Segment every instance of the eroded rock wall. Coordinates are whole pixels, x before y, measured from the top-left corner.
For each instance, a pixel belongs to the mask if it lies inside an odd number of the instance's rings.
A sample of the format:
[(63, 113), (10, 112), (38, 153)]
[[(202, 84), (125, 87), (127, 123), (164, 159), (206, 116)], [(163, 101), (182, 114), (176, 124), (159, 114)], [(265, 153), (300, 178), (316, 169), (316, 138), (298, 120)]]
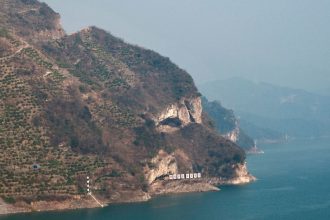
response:
[(147, 179), (148, 184), (152, 184), (153, 182), (159, 178), (163, 177), (170, 174), (174, 174), (178, 172), (178, 168), (176, 160), (174, 154), (169, 154), (162, 150), (160, 150), (158, 154), (151, 160), (149, 165), (144, 169), (146, 179)]
[(200, 96), (195, 98), (183, 98), (178, 102), (170, 105), (157, 116), (156, 116), (154, 120), (157, 127), (158, 131), (163, 132), (172, 132), (177, 130), (191, 123), (202, 123), (202, 106)]
[(223, 137), (224, 137), (231, 141), (235, 143), (237, 143), (237, 142), (239, 138), (240, 130), (238, 126), (236, 126), (235, 129), (223, 135)]

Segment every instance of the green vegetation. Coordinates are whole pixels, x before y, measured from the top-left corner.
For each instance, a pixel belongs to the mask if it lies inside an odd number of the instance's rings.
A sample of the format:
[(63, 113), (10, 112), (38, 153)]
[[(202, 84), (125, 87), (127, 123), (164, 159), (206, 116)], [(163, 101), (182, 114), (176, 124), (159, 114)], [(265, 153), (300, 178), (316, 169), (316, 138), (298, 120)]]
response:
[[(156, 119), (165, 108), (181, 99), (188, 99), (199, 95), (191, 77), (167, 58), (161, 56), (153, 51), (130, 45), (97, 28), (90, 28), (69, 36), (48, 41), (44, 35), (40, 35), (40, 31), (57, 31), (56, 16), (47, 6), (36, 1), (28, 1), (40, 6), (40, 10), (22, 19), (14, 18), (0, 21), (7, 28), (18, 29), (11, 33), (13, 39), (3, 39), (7, 47), (2, 54), (12, 54), (0, 60), (0, 152), (0, 195), (8, 202), (12, 203), (19, 199), (30, 201), (41, 199), (50, 200), (58, 198), (67, 198), (73, 195), (82, 195), (86, 193), (86, 175), (90, 176), (93, 182), (94, 193), (109, 199), (116, 198), (123, 192), (148, 190), (143, 169), (160, 150), (171, 153), (179, 149), (184, 156), (177, 158), (180, 168), (188, 170), (192, 168), (204, 171), (206, 175), (215, 176), (228, 175), (232, 169), (230, 165), (241, 162), (245, 159), (244, 152), (234, 144), (223, 139), (203, 124), (192, 123), (184, 127), (180, 120), (163, 120), (169, 123), (174, 123), (181, 128), (174, 132), (159, 132)], [(24, 1), (7, 1), (12, 14), (17, 14), (16, 3), (24, 9)], [(0, 29), (0, 37), (4, 38), (9, 34), (5, 29)], [(7, 14), (0, 7), (0, 12)]]
[[(218, 102), (216, 101), (210, 102), (205, 98), (203, 96), (202, 101), (203, 108), (208, 115), (211, 119), (212, 120), (211, 122), (213, 126), (217, 129), (220, 134), (226, 134), (235, 130), (238, 125), (238, 120), (235, 116), (233, 111), (225, 108)], [(241, 128), (238, 128), (239, 130), (238, 138), (237, 143), (240, 147), (247, 149), (248, 149), (254, 146), (254, 141), (248, 136), (245, 133)]]
[(0, 37), (9, 38), (10, 36), (8, 30), (4, 28), (0, 28)]
[(230, 132), (235, 129), (236, 125), (236, 119), (233, 111), (231, 110), (225, 109), (218, 101), (210, 102), (205, 98), (203, 97), (202, 101), (203, 109), (206, 111), (213, 121), (216, 128), (220, 133), (224, 134), (228, 132)]
[(4, 196), (2, 197), (4, 201), (4, 202), (8, 204), (12, 204), (16, 203), (16, 200), (12, 197), (8, 197)]
[[(49, 132), (45, 127), (43, 114), (44, 104), (55, 95), (59, 95), (63, 93), (61, 85), (66, 78), (57, 70), (51, 70), (47, 77), (47, 81), (40, 81), (37, 74), (26, 80), (24, 78), (26, 74), (19, 74), (18, 69), (24, 69), (29, 72), (33, 71), (32, 65), (37, 65), (41, 68), (45, 68), (41, 73), (42, 75), (53, 66), (49, 61), (45, 61), (43, 57), (34, 49), (28, 48), (18, 55), (21, 60), (20, 64), (9, 60), (4, 60), (0, 61), (0, 70), (2, 74), (0, 78), (0, 149), (3, 153), (0, 157), (0, 163), (1, 167), (0, 172), (0, 194), (7, 203), (15, 203), (15, 197), (26, 196), (76, 194), (82, 194), (78, 189), (77, 179), (79, 175), (85, 175), (89, 172), (97, 170), (106, 166), (107, 162), (98, 159), (96, 155), (83, 156), (78, 153), (73, 151), (66, 143), (55, 145), (51, 145), (51, 136)], [(81, 118), (90, 117), (84, 108), (83, 109)], [(31, 166), (37, 162), (41, 169), (36, 170)], [(26, 59), (23, 54), (27, 55), (32, 61)]]
[(30, 47), (28, 48), (23, 49), (23, 53), (30, 57), (31, 58), (39, 65), (48, 69), (52, 69), (53, 65), (53, 64), (44, 60), (36, 50)]

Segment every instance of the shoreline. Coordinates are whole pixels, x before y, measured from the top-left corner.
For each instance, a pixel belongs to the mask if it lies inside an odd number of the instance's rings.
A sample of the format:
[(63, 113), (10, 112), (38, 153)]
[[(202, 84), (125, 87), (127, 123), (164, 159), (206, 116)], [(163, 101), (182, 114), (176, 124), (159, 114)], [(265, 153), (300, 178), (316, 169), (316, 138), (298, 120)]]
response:
[[(112, 201), (101, 201), (104, 208), (105, 207), (115, 204), (121, 204), (145, 202), (160, 196), (175, 194), (181, 194), (197, 192), (202, 192), (219, 191), (221, 185), (244, 185), (255, 181), (257, 179), (253, 176), (249, 174), (244, 176), (236, 177), (231, 179), (225, 180), (218, 178), (209, 178), (202, 180), (190, 182), (184, 180), (160, 182), (151, 185), (151, 190), (147, 193), (134, 191), (129, 193), (136, 194), (127, 199)], [(87, 195), (83, 196), (76, 196), (64, 201), (37, 201), (30, 204), (19, 202), (12, 204), (7, 204), (0, 198), (0, 216), (12, 215), (19, 214), (39, 212), (63, 211), (83, 209), (100, 208), (102, 207), (94, 201), (92, 197)]]

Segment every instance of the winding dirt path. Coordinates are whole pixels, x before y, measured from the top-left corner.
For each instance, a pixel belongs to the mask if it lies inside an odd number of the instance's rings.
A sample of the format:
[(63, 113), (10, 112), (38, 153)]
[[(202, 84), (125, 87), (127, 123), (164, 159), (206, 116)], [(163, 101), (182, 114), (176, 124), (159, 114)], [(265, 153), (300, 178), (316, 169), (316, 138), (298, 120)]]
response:
[(9, 59), (13, 57), (19, 53), (24, 49), (30, 46), (28, 44), (24, 42), (24, 45), (22, 46), (16, 51), (12, 54), (7, 56), (3, 57), (0, 58), (0, 61)]

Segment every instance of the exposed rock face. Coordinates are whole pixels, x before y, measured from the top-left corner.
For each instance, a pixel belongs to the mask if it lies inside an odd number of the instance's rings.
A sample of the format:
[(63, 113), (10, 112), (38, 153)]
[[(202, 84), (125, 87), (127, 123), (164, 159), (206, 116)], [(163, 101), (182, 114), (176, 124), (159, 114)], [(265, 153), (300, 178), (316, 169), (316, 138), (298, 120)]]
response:
[[(43, 41), (47, 41), (50, 39), (55, 40), (64, 37), (65, 33), (61, 26), (60, 20), (60, 16), (58, 15), (57, 15), (55, 20), (54, 21), (54, 26), (52, 29), (48, 29), (42, 30), (38, 32), (33, 36), (32, 40), (38, 42)], [(36, 40), (37, 39), (39, 40)]]
[(30, 209), (26, 207), (22, 207), (17, 204), (13, 205), (14, 204), (9, 204), (5, 203), (0, 197), (0, 215), (5, 214), (5, 215), (8, 214), (17, 213), (26, 212), (30, 211)]
[(200, 192), (213, 191), (219, 191), (219, 188), (211, 184), (206, 181), (201, 181), (183, 180), (179, 180), (177, 181), (158, 182), (154, 184), (153, 184), (152, 188), (149, 192), (153, 195), (159, 195), (171, 193), (173, 194), (176, 193)]
[(145, 175), (148, 182), (150, 184), (152, 183), (159, 178), (167, 175), (172, 174), (178, 173), (178, 169), (176, 161), (176, 159), (173, 154), (167, 154), (164, 150), (160, 150), (158, 154), (158, 155), (151, 160), (151, 164), (147, 167), (145, 169)]
[(15, 26), (14, 32), (19, 36), (23, 38), (31, 43), (38, 43), (42, 41), (47, 41), (57, 39), (64, 37), (65, 33), (60, 23), (60, 15), (55, 12), (44, 3), (40, 3), (39, 1), (35, 0), (28, 0), (24, 1), (16, 0), (1, 0), (1, 4), (2, 8), (0, 11), (1, 21), (0, 19), (0, 24), (4, 26)]
[(108, 199), (107, 203), (118, 203), (119, 200), (122, 203), (141, 202), (147, 201), (151, 199), (151, 197), (149, 193), (143, 192), (142, 190), (138, 190), (136, 191), (122, 191), (113, 193), (113, 195)]
[(198, 97), (189, 99), (183, 98), (178, 102), (169, 106), (156, 117), (155, 121), (159, 131), (164, 132), (172, 132), (177, 130), (191, 123), (202, 123), (202, 106), (200, 97)]
[(246, 184), (252, 182), (256, 180), (257, 179), (248, 172), (246, 162), (241, 164), (236, 164), (232, 165), (232, 169), (234, 170), (234, 175), (230, 178), (222, 179), (224, 178), (210, 178), (209, 182), (216, 185), (218, 184), (221, 185), (237, 185)]
[(235, 175), (232, 179), (228, 180), (227, 184), (231, 184), (236, 185), (241, 184), (245, 184), (256, 180), (256, 178), (254, 177), (248, 172), (246, 163), (242, 164), (237, 164), (233, 165), (233, 169), (235, 170)]
[(200, 123), (198, 124), (202, 123), (202, 109), (201, 98), (199, 97), (195, 97), (197, 98), (185, 100), (185, 104), (188, 110), (190, 116), (191, 122)]
[(231, 131), (225, 134), (223, 134), (224, 137), (230, 140), (235, 143), (237, 143), (237, 142), (239, 138), (240, 130), (238, 126), (236, 125), (235, 129), (234, 129)]

